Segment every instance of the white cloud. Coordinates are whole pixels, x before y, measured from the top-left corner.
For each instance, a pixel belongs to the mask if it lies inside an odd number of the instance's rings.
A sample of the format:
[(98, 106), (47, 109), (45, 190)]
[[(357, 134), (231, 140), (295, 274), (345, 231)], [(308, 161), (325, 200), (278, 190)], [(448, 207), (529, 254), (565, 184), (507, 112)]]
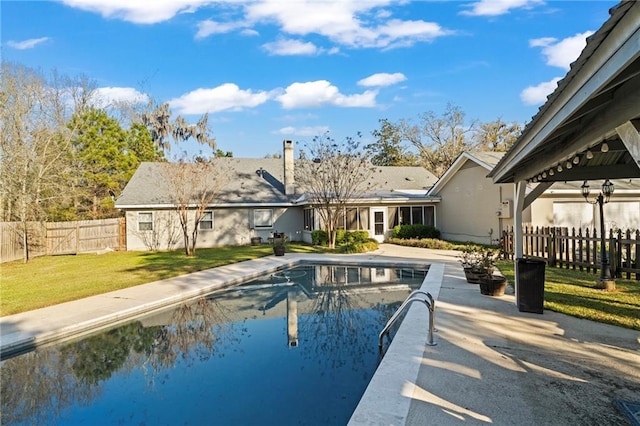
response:
[(261, 105), (270, 99), (270, 93), (262, 91), (258, 92), (254, 92), (250, 90), (241, 90), (236, 84), (230, 83), (226, 83), (217, 87), (208, 89), (200, 88), (174, 99), (169, 101), (170, 106), (176, 109), (179, 114), (201, 114), (211, 112), (217, 112), (227, 110), (237, 111), (247, 108), (252, 108)]
[(153, 24), (169, 20), (179, 13), (191, 13), (203, 6), (215, 2), (212, 0), (182, 0), (178, 1), (170, 0), (153, 0), (155, 1), (144, 0), (62, 0), (62, 3), (71, 7), (99, 14), (105, 18), (113, 18), (139, 24)]
[(376, 106), (376, 97), (378, 92), (374, 90), (367, 90), (361, 94), (349, 95), (345, 95), (340, 93), (338, 88), (325, 80), (301, 83), (294, 83), (287, 87), (284, 93), (276, 97), (276, 100), (280, 102), (283, 108), (287, 109), (300, 108), (309, 108), (320, 107), (326, 105), (330, 105), (342, 107), (372, 107)]
[(460, 14), (470, 16), (497, 16), (509, 13), (511, 9), (516, 9), (521, 8), (526, 9), (530, 9), (537, 5), (545, 4), (543, 0), (480, 0), (463, 6), (471, 9), (460, 12)]
[(303, 42), (298, 40), (288, 39), (282, 39), (274, 42), (267, 43), (262, 46), (269, 54), (280, 56), (303, 55), (311, 56), (320, 54), (322, 50), (310, 42)]
[[(325, 37), (335, 44), (357, 48), (388, 48), (413, 45), (417, 42), (430, 41), (438, 37), (453, 34), (436, 23), (420, 20), (404, 21), (392, 18), (391, 11), (385, 6), (397, 6), (397, 0), (328, 0), (324, 1), (310, 0), (298, 0), (294, 1), (272, 0), (253, 1), (248, 0), (61, 0), (67, 6), (99, 14), (105, 18), (122, 20), (139, 24), (153, 24), (169, 20), (180, 13), (191, 13), (204, 6), (215, 5), (217, 14), (217, 21), (207, 20), (198, 23), (197, 39), (237, 30), (244, 33), (257, 24), (276, 25), (283, 34), (300, 37), (313, 34)], [(226, 12), (232, 8), (234, 13), (221, 13), (222, 9)]]
[(550, 81), (541, 83), (536, 86), (530, 86), (523, 90), (520, 95), (521, 99), (525, 105), (538, 105), (544, 103), (549, 95), (556, 89), (558, 82), (562, 79), (558, 76)]
[(96, 106), (102, 108), (118, 103), (126, 103), (137, 104), (149, 102), (149, 99), (147, 95), (136, 90), (137, 89), (126, 87), (103, 87), (95, 90), (93, 98)]
[(9, 47), (20, 50), (24, 50), (31, 49), (42, 43), (43, 43), (49, 40), (49, 37), (42, 37), (40, 38), (31, 39), (20, 41), (8, 41), (7, 44)]
[(242, 30), (246, 30), (246, 24), (242, 22), (229, 22), (223, 23), (210, 20), (200, 21), (197, 25), (198, 30), (195, 36), (196, 39), (202, 39), (214, 34), (223, 34), (231, 32), (239, 29)]
[(306, 137), (311, 137), (320, 136), (326, 133), (330, 130), (328, 126), (310, 126), (298, 128), (290, 126), (279, 129), (275, 134), (284, 135)]
[(360, 80), (357, 84), (361, 86), (370, 87), (381, 87), (393, 85), (406, 80), (407, 79), (405, 75), (401, 73), (377, 73), (370, 76)]
[(577, 59), (586, 45), (586, 38), (592, 35), (593, 31), (587, 31), (564, 39), (559, 41), (557, 39), (549, 37), (533, 39), (529, 42), (530, 47), (541, 47), (543, 55), (545, 56), (547, 65), (554, 66), (569, 70), (571, 63)]
[(389, 12), (380, 8), (394, 3), (392, 0), (370, 0), (366, 1), (356, 0), (325, 1), (301, 0), (293, 2), (278, 0), (266, 0), (261, 2), (248, 2), (245, 7), (247, 21), (257, 23), (270, 23), (279, 26), (283, 33), (298, 36), (313, 34), (324, 36), (334, 43), (355, 48), (368, 48), (373, 47), (386, 48), (413, 44), (418, 41), (428, 41), (453, 33), (434, 23), (420, 20), (412, 21), (404, 21), (396, 19), (387, 20), (390, 16)]

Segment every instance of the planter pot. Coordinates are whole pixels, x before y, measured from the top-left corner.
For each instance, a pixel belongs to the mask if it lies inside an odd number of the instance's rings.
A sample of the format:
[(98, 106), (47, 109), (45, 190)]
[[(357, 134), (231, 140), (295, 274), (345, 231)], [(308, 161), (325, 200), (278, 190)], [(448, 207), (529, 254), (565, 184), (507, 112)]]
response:
[(260, 245), (262, 242), (262, 237), (251, 237), (251, 245)]
[(480, 281), (480, 277), (485, 274), (484, 273), (473, 269), (470, 267), (464, 267), (464, 271), (467, 282), (471, 284), (478, 284)]
[(284, 256), (285, 252), (285, 246), (274, 246), (273, 249), (275, 256)]
[(499, 275), (485, 275), (480, 278), (479, 285), (481, 294), (491, 296), (500, 296), (504, 295), (507, 283), (507, 279), (503, 276)]

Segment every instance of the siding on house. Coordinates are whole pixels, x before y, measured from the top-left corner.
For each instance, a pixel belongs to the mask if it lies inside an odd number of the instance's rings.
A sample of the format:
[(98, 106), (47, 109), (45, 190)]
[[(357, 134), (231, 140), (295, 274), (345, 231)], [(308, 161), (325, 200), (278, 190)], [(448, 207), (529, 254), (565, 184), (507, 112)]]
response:
[(486, 178), (487, 169), (471, 161), (467, 161), (447, 183), (438, 194), (442, 201), (436, 206), (437, 226), (441, 232), (442, 238), (455, 241), (471, 241), (486, 244), (495, 243), (500, 237), (502, 230), (513, 223), (511, 218), (503, 218), (497, 214), (502, 211), (502, 201), (513, 199), (513, 190), (512, 185), (494, 185), (491, 179)]

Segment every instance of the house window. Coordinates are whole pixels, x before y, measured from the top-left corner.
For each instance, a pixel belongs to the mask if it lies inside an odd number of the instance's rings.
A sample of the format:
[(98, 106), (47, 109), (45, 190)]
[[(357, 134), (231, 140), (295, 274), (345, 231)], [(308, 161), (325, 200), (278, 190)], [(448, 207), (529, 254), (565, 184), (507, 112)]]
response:
[(358, 223), (357, 219), (358, 213), (358, 209), (356, 208), (347, 208), (346, 211), (346, 229), (350, 231), (358, 230)]
[(203, 214), (201, 221), (199, 223), (199, 229), (202, 230), (212, 230), (213, 228), (213, 212), (211, 211), (205, 211)]
[(337, 219), (336, 217), (337, 222), (337, 226), (336, 228), (340, 230), (345, 230), (345, 211), (346, 210), (342, 209), (336, 212)]
[(418, 224), (423, 224), (423, 207), (421, 206), (413, 206), (412, 209), (412, 221), (411, 223), (415, 225)]
[(368, 230), (369, 228), (369, 208), (367, 207), (362, 207), (358, 209), (359, 211), (359, 229), (362, 230)]
[(410, 225), (411, 223), (411, 208), (409, 207), (400, 207), (399, 210), (399, 215), (398, 219), (399, 221), (398, 225)]
[(304, 210), (304, 229), (308, 231), (311, 231), (315, 229), (314, 226), (314, 209), (310, 208)]
[(258, 229), (273, 228), (273, 209), (255, 209), (254, 212), (254, 227)]
[(421, 224), (435, 226), (435, 210), (434, 206), (404, 206), (402, 207), (391, 207), (388, 209), (389, 213), (389, 221), (390, 227), (401, 225)]
[(425, 206), (424, 209), (425, 222), (424, 222), (426, 225), (435, 226), (435, 210), (434, 206)]
[(153, 213), (151, 212), (139, 212), (138, 215), (138, 231), (152, 231), (153, 229)]

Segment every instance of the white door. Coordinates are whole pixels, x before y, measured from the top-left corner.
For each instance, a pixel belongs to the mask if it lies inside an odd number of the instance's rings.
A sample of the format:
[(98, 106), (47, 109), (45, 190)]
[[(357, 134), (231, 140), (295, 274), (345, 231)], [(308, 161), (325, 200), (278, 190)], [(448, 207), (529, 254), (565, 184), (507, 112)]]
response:
[(371, 208), (370, 212), (370, 219), (371, 227), (370, 232), (372, 233), (372, 237), (379, 242), (383, 242), (387, 231), (387, 208)]

